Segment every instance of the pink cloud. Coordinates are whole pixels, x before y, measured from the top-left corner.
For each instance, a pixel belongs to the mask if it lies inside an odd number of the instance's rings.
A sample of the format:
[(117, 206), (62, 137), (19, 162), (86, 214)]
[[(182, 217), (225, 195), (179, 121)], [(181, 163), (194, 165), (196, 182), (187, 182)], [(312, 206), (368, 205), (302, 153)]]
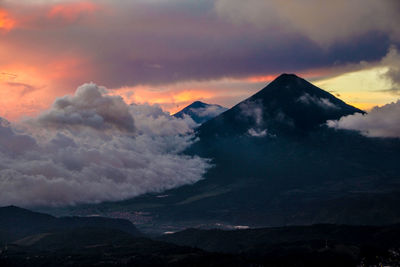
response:
[(100, 8), (98, 5), (91, 2), (72, 2), (74, 3), (69, 3), (57, 4), (51, 7), (46, 16), (50, 19), (61, 19), (67, 22), (74, 22), (81, 18), (81, 17), (89, 15), (93, 13), (99, 9)]
[(2, 31), (6, 31), (6, 32), (10, 30), (15, 27), (16, 22), (11, 16), (7, 10), (3, 9), (0, 8), (0, 32)]

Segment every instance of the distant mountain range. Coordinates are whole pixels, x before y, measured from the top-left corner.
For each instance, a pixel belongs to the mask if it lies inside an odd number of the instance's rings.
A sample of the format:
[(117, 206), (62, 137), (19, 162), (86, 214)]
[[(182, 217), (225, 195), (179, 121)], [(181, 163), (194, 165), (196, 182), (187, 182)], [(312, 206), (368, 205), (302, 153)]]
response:
[(337, 130), (326, 126), (326, 121), (338, 119), (343, 116), (363, 111), (349, 105), (327, 92), (292, 74), (283, 74), (259, 92), (198, 127), (196, 133), (199, 138), (185, 153), (211, 159), (213, 166), (201, 181), (164, 192), (160, 198), (157, 194), (149, 194), (125, 201), (72, 207), (63, 211), (72, 214), (99, 213), (105, 215), (120, 210), (145, 214), (146, 221), (137, 225), (145, 231), (174, 231), (191, 227), (210, 227), (233, 228), (240, 226), (256, 227), (311, 224), (318, 223), (381, 225), (400, 222), (400, 166), (398, 162), (400, 155), (400, 139), (366, 137), (355, 131)]
[[(207, 253), (198, 249), (179, 246), (149, 239), (138, 232), (134, 225), (126, 220), (95, 217), (73, 217), (57, 218), (47, 214), (39, 213), (16, 207), (11, 206), (0, 208), (0, 266), (133, 266), (193, 266), (190, 262), (208, 260)], [(217, 262), (229, 259), (222, 256)]]
[(184, 108), (180, 111), (174, 114), (173, 116), (178, 118), (182, 118), (185, 116), (187, 116), (193, 119), (196, 123), (201, 124), (219, 115), (224, 112), (228, 109), (219, 105), (213, 104), (208, 104), (200, 101), (196, 101)]
[(374, 226), (320, 225), (252, 229), (231, 231), (188, 229), (184, 231), (150, 238), (139, 234), (132, 224), (120, 220), (88, 217), (60, 218), (15, 207), (0, 208), (0, 232), (15, 235), (6, 237), (0, 235), (0, 266), (172, 266), (308, 266), (396, 266), (400, 259), (400, 225)]

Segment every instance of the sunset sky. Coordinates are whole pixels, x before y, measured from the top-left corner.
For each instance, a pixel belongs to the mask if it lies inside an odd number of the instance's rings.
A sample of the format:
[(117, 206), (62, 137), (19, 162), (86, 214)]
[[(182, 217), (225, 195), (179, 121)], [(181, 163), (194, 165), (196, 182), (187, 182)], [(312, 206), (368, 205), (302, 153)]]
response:
[(51, 105), (55, 98), (74, 93), (77, 87), (90, 81), (108, 88), (111, 95), (120, 95), (129, 103), (156, 103), (172, 114), (197, 99), (230, 107), (259, 90), (281, 73), (296, 73), (347, 102), (365, 110), (398, 100), (400, 93), (400, 2), (395, 0), (343, 0), (323, 2), (316, 0), (295, 1), (227, 0), (136, 0), (132, 1), (114, 0), (83, 1), (63, 0), (0, 0), (0, 116), (12, 121), (37, 114)]

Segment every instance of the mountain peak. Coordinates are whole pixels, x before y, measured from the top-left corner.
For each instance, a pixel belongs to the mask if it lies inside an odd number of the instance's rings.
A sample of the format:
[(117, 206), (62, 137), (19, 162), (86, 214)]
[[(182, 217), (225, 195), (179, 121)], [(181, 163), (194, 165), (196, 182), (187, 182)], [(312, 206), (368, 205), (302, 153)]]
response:
[(273, 82), (281, 84), (294, 84), (292, 85), (298, 84), (296, 85), (305, 84), (315, 86), (310, 83), (310, 82), (303, 78), (294, 74), (290, 74), (284, 73), (280, 75), (273, 81)]
[(8, 212), (30, 212), (29, 210), (19, 207), (13, 205), (9, 205), (9, 206), (0, 207), (0, 212), (5, 212), (3, 211)]
[(282, 74), (278, 76), (275, 80), (279, 80), (283, 79), (287, 80), (302, 79), (295, 74), (289, 73), (282, 73)]
[[(209, 104), (198, 100), (196, 101), (195, 101), (187, 106), (180, 111), (182, 111), (186, 109), (190, 109), (193, 108), (191, 109), (195, 108), (193, 109), (200, 108), (205, 108), (211, 106), (220, 106), (215, 104)], [(176, 113), (177, 114), (180, 112)]]
[(264, 88), (253, 96), (262, 97), (263, 92), (269, 94), (274, 91), (276, 91), (276, 95), (273, 96), (277, 98), (279, 94), (286, 98), (293, 97), (298, 97), (302, 93), (306, 93), (314, 95), (315, 94), (319, 95), (324, 94), (323, 98), (324, 97), (328, 97), (332, 95), (325, 91), (315, 86), (308, 81), (294, 74), (289, 74), (283, 73), (275, 79)]
[(193, 103), (188, 106), (190, 107), (203, 107), (208, 105), (210, 105), (201, 101), (197, 101), (193, 102)]
[(179, 118), (183, 118), (184, 116), (188, 116), (192, 118), (196, 123), (201, 124), (213, 118), (218, 115), (227, 110), (227, 108), (214, 104), (208, 104), (200, 101), (196, 101), (191, 104), (187, 106), (183, 109), (172, 116)]

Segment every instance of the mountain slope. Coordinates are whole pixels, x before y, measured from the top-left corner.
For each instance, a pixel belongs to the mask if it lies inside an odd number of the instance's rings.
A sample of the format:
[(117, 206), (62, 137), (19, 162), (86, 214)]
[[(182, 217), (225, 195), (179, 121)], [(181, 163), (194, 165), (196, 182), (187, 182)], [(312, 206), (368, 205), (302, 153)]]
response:
[(188, 116), (192, 118), (196, 123), (201, 124), (213, 118), (226, 111), (228, 109), (227, 108), (214, 104), (209, 104), (199, 101), (195, 101), (180, 111), (174, 114), (173, 116), (179, 118), (183, 118), (184, 116)]

